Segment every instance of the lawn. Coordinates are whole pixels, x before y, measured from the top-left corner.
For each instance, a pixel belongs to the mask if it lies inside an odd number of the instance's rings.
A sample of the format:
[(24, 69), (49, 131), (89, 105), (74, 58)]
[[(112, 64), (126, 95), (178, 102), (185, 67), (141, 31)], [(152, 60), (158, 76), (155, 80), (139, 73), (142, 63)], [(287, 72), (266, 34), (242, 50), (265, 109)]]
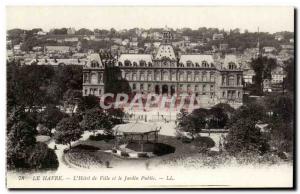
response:
[[(139, 158), (135, 159), (131, 158), (122, 158), (106, 152), (114, 147), (115, 143), (113, 139), (105, 141), (106, 140), (94, 141), (89, 139), (84, 141), (77, 142), (70, 151), (66, 153), (67, 159), (75, 166), (86, 168), (105, 168), (108, 162), (111, 168), (130, 167), (137, 168), (135, 167), (151, 168), (160, 166), (177, 167), (179, 166), (191, 168), (196, 168), (207, 167), (214, 168), (223, 165), (228, 165), (226, 166), (241, 164), (251, 163), (271, 165), (280, 162), (277, 156), (271, 155), (265, 155), (262, 157), (253, 156), (238, 158), (232, 157), (225, 153), (221, 153), (213, 151), (204, 151), (203, 146), (205, 141), (210, 146), (215, 146), (210, 137), (201, 137), (190, 143), (184, 143), (175, 137), (159, 135), (158, 142), (156, 146), (159, 151), (154, 158)], [(140, 147), (134, 142), (128, 146), (134, 149)], [(150, 148), (150, 146), (146, 149)]]
[[(84, 167), (88, 168), (88, 166), (102, 166), (103, 168), (105, 162), (109, 162), (111, 167), (127, 166), (130, 165), (140, 166), (159, 165), (160, 162), (167, 160), (175, 160), (181, 158), (188, 157), (199, 153), (199, 149), (194, 142), (190, 143), (184, 143), (180, 140), (174, 137), (159, 135), (158, 142), (154, 150), (156, 153), (157, 157), (149, 158), (145, 159), (145, 158), (140, 159), (120, 158), (104, 151), (106, 150), (110, 150), (114, 147), (115, 141), (114, 139), (106, 141), (103, 140), (99, 141), (94, 141), (89, 139), (84, 141), (80, 141), (73, 145), (73, 147), (67, 154), (71, 162), (77, 166)], [(132, 146), (136, 147), (136, 145), (134, 142), (128, 146)]]

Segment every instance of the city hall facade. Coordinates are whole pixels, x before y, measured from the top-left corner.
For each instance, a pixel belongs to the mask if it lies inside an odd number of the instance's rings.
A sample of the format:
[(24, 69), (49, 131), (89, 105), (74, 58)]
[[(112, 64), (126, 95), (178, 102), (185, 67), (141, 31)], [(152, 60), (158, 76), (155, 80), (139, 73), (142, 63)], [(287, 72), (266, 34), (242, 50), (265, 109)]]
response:
[[(171, 43), (172, 37), (170, 31), (163, 31), (163, 40), (155, 55), (149, 54), (121, 54), (114, 65), (119, 67), (123, 79), (127, 80), (132, 92), (142, 94), (154, 94), (170, 96), (179, 95), (183, 93), (190, 95), (194, 94), (202, 107), (208, 108), (219, 103), (227, 103), (234, 107), (238, 107), (242, 105), (243, 89), (242, 79), (243, 77), (243, 71), (235, 55), (218, 56), (205, 54), (184, 54), (180, 56), (176, 56), (174, 49)], [(100, 58), (99, 54), (90, 54), (87, 64), (83, 68), (83, 96), (92, 95), (101, 97), (104, 93), (104, 82), (103, 76), (105, 67)]]

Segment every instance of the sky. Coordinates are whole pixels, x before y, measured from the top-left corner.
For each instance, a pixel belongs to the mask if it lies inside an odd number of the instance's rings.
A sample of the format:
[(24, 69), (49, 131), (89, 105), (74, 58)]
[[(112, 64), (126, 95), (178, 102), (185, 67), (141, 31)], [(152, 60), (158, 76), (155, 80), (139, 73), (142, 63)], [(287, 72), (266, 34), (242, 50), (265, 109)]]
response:
[(40, 28), (48, 32), (51, 28), (74, 27), (76, 29), (87, 28), (92, 30), (96, 28), (103, 29), (107, 29), (114, 28), (118, 30), (123, 29), (128, 29), (137, 27), (146, 29), (151, 28), (162, 28), (166, 26), (173, 29), (187, 27), (194, 29), (201, 27), (214, 27), (226, 30), (240, 28), (242, 32), (246, 29), (251, 32), (257, 31), (258, 26), (262, 32), (294, 31), (294, 8), (284, 6), (254, 7), (232, 7), (228, 6), (224, 7), (219, 6), (203, 7), (198, 6), (164, 7), (110, 7), (88, 6), (8, 6), (6, 9), (6, 15), (7, 29), (18, 28), (27, 29)]

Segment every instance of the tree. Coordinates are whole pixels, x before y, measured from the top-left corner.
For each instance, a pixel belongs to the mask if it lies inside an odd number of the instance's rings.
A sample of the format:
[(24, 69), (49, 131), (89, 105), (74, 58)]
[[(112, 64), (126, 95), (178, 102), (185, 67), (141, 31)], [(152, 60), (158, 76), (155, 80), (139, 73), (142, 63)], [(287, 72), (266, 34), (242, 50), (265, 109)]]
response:
[(204, 127), (205, 129), (206, 121), (206, 117), (207, 113), (206, 109), (197, 109), (193, 111), (193, 112), (189, 114), (184, 110), (182, 109), (178, 115), (177, 116), (177, 129), (180, 131), (188, 132), (192, 135), (193, 139)]
[(28, 157), (27, 162), (30, 166), (31, 169), (39, 169), (37, 170), (44, 169), (42, 170), (49, 169), (57, 169), (59, 165), (59, 163), (56, 155), (54, 151), (54, 150), (48, 148), (46, 143), (37, 143), (33, 148), (31, 152), (28, 153), (29, 156)]
[(263, 80), (266, 79), (271, 79), (271, 71), (275, 68), (277, 64), (276, 59), (265, 57), (259, 56), (258, 58), (252, 59), (251, 64), (251, 66), (255, 73), (255, 75), (253, 78), (254, 83), (253, 87), (254, 91), (253, 90), (254, 94), (258, 95), (262, 95), (263, 93)]
[(55, 142), (59, 144), (69, 145), (70, 149), (71, 147), (71, 142), (75, 141), (81, 138), (81, 136), (83, 133), (83, 132), (79, 124), (79, 119), (75, 116), (73, 116), (71, 117), (64, 118), (57, 124), (56, 129), (54, 136)]
[(114, 125), (121, 124), (123, 123), (123, 119), (125, 114), (123, 110), (119, 108), (111, 108), (106, 110), (110, 119), (113, 124)]
[(227, 123), (227, 127), (231, 127), (231, 125), (235, 123), (237, 120), (242, 119), (249, 119), (254, 122), (256, 123), (259, 121), (264, 121), (266, 117), (266, 108), (257, 103), (248, 103), (250, 104), (243, 105), (236, 110), (229, 121)]
[(83, 117), (83, 119), (81, 123), (81, 125), (84, 131), (90, 131), (94, 133), (98, 130), (104, 130), (104, 131), (107, 135), (109, 134), (111, 135), (112, 134), (112, 130), (111, 130), (113, 126), (112, 118), (107, 112), (100, 108), (94, 108), (86, 111)]
[(53, 105), (51, 106), (47, 106), (45, 110), (42, 112), (41, 112), (38, 121), (39, 119), (39, 123), (43, 124), (48, 130), (48, 134), (51, 135), (51, 131), (58, 123), (61, 119), (67, 116), (67, 115), (61, 112), (58, 108)]
[(208, 124), (209, 126), (209, 128), (223, 128), (226, 124), (228, 120), (228, 116), (225, 111), (221, 108), (217, 107), (212, 107), (209, 111), (210, 120)]
[(285, 63), (285, 67), (284, 69), (287, 73), (286, 79), (285, 77), (284, 79), (284, 88), (286, 88), (291, 92), (295, 91), (294, 90), (295, 80), (295, 63), (294, 58), (292, 58), (284, 62)]
[(90, 96), (84, 96), (79, 100), (78, 107), (78, 111), (79, 113), (83, 113), (88, 110), (94, 108), (99, 107), (99, 105), (100, 99), (97, 97), (93, 95), (88, 95)]
[(63, 98), (65, 105), (65, 107), (69, 107), (71, 110), (72, 115), (75, 111), (76, 105), (77, 105), (79, 100), (81, 97), (81, 91), (77, 90), (69, 89), (64, 93)]
[(27, 156), (27, 154), (35, 144), (36, 142), (35, 136), (37, 132), (34, 127), (27, 123), (28, 122), (21, 121), (17, 121), (11, 128), (7, 136), (7, 164), (9, 169), (22, 168), (28, 168), (28, 163), (26, 162)]
[(259, 129), (255, 127), (256, 122), (254, 121), (250, 118), (241, 118), (231, 125), (229, 129), (229, 132), (225, 140), (225, 148), (230, 154), (235, 155), (241, 153), (251, 153), (262, 154), (266, 153), (269, 148), (266, 137), (261, 133)]

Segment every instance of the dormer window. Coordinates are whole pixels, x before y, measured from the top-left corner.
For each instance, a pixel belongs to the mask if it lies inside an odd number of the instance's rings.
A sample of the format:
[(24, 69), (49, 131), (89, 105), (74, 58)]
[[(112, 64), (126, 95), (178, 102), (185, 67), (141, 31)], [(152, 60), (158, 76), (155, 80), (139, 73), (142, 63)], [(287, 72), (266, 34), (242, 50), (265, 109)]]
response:
[(230, 62), (228, 66), (229, 69), (236, 69), (236, 64), (232, 62)]
[(193, 63), (191, 61), (187, 61), (187, 67), (193, 67)]
[(150, 62), (148, 62), (148, 67), (152, 67), (152, 63)]
[(209, 67), (209, 63), (208, 65), (207, 61), (202, 61), (202, 67), (206, 68)]
[(196, 62), (195, 65), (196, 67), (200, 67), (199, 63)]
[(96, 61), (92, 61), (91, 63), (91, 67), (94, 68), (99, 67), (99, 63)]
[(133, 62), (133, 66), (136, 67), (137, 67), (137, 63), (135, 62)]
[(131, 62), (129, 60), (125, 60), (125, 63), (124, 61), (125, 66), (131, 66)]
[(118, 62), (118, 66), (123, 66), (122, 62)]
[(146, 62), (143, 60), (142, 59), (139, 63), (140, 67), (145, 67), (146, 66)]

